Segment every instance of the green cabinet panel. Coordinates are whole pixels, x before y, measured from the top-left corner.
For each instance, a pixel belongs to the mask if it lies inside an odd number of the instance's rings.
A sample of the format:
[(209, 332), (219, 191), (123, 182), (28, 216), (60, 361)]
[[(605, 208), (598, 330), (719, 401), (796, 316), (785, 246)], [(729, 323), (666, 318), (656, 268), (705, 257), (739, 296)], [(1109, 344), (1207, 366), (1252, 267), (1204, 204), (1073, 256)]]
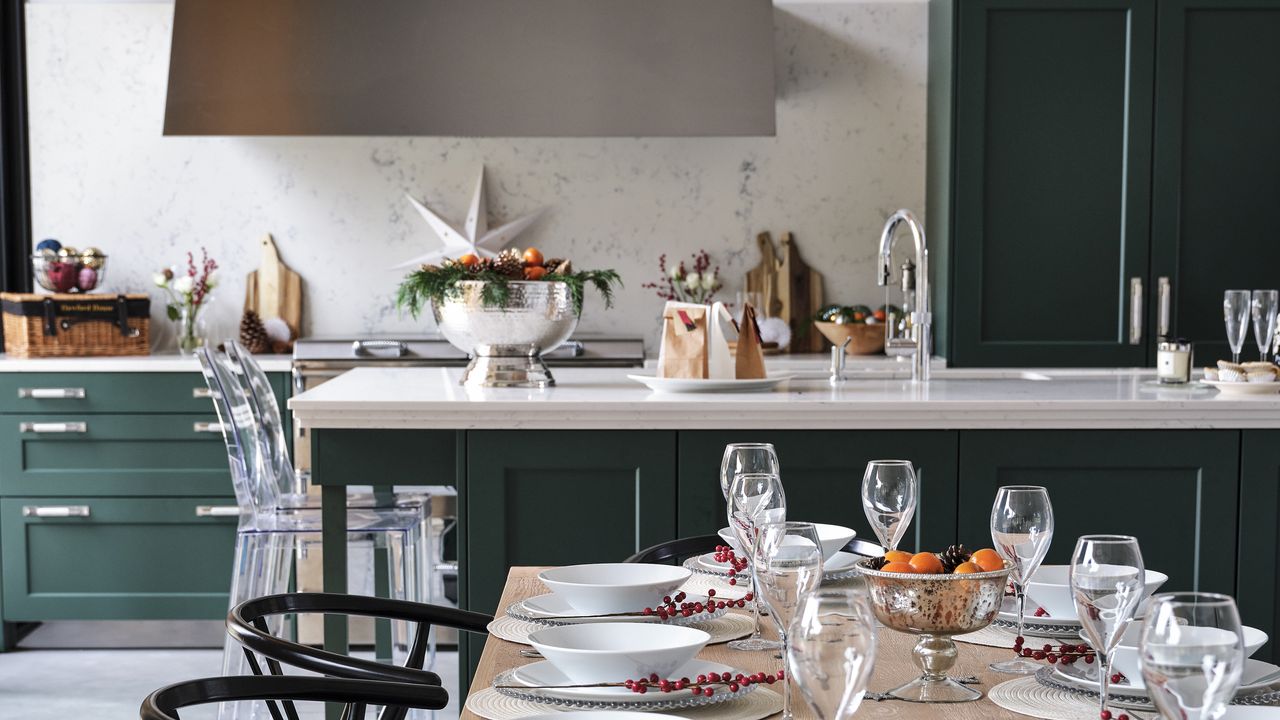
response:
[(458, 432), (450, 430), (358, 430), (310, 429), (313, 471), (311, 481), (315, 485), (362, 485), (370, 483), (370, 477), (391, 478), (396, 485), (454, 485), (457, 478), (455, 459)]
[(958, 366), (1134, 366), (1146, 363), (1149, 333), (1130, 343), (1130, 280), (1147, 276), (1155, 0), (971, 0), (955, 5), (953, 166), (951, 170), (952, 218), (929, 218), (933, 223), (950, 223), (952, 364)]
[[(1194, 340), (1203, 365), (1228, 355), (1221, 309), (1222, 293), (1227, 288), (1275, 288), (1279, 285), (1280, 245), (1275, 239), (1280, 222), (1280, 132), (1275, 128), (1280, 106), (1280, 0), (1161, 0), (1159, 7), (1156, 78), (1153, 206), (1152, 211), (1152, 277), (1169, 277), (1172, 283), (1172, 333)], [(1244, 357), (1255, 360), (1257, 349), (1250, 333)]]
[[(211, 401), (207, 395), (207, 386), (200, 372), (183, 373), (173, 372), (137, 373), (73, 373), (69, 372), (25, 373), (0, 373), (0, 413), (203, 413), (212, 411)], [(52, 399), (20, 396), (64, 389), (83, 392), (83, 397), (60, 398)], [(273, 373), (277, 376), (288, 377), (282, 373)]]
[(990, 508), (999, 486), (1021, 484), (1046, 486), (1054, 503), (1055, 533), (1045, 563), (1060, 564), (1068, 562), (1077, 538), (1083, 534), (1111, 533), (1137, 536), (1147, 566), (1170, 576), (1164, 590), (1200, 590), (1234, 593), (1237, 570), (1230, 561), (1236, 540), (1240, 432), (1229, 431), (965, 431), (960, 435), (960, 538), (971, 547), (990, 545)]
[(902, 458), (912, 460), (919, 474), (922, 502), (902, 547), (942, 550), (956, 538), (957, 464), (957, 433), (946, 431), (684, 431), (679, 434), (679, 480), (678, 535), (685, 536), (712, 533), (726, 525), (726, 505), (719, 486), (719, 469), (725, 445), (732, 442), (772, 442), (779, 457), (788, 506), (788, 519), (841, 524), (855, 528), (860, 537), (879, 542), (866, 521), (861, 505), (860, 490), (866, 463), (875, 458)]
[[(1243, 622), (1265, 630), (1272, 638), (1280, 629), (1280, 512), (1280, 430), (1249, 430), (1242, 433), (1241, 470), (1237, 599)], [(1274, 661), (1280, 657), (1273, 638), (1254, 657)]]
[[(67, 619), (215, 619), (225, 615), (230, 583), (237, 517), (197, 517), (196, 508), (202, 505), (234, 505), (232, 497), (170, 498), (25, 497), (0, 499), (0, 557), (3, 561), (3, 596), (6, 621)], [(88, 517), (36, 517), (24, 513), (24, 508), (52, 507), (87, 507)]]
[[(225, 447), (215, 414), (72, 415), (0, 415), (0, 495), (56, 495), (106, 496), (121, 495), (230, 495), (232, 491)], [(43, 423), (55, 426), (62, 423), (83, 423), (84, 432), (41, 432)]]

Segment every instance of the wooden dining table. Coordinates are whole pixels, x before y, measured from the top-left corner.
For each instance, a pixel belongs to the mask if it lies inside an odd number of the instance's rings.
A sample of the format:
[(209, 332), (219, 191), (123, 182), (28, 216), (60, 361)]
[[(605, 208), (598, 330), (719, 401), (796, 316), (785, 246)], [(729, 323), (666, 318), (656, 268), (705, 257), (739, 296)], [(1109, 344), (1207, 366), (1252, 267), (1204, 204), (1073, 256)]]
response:
[[(959, 659), (951, 671), (952, 676), (974, 675), (981, 681), (973, 687), (984, 692), (984, 697), (973, 702), (949, 704), (919, 704), (895, 700), (875, 701), (865, 699), (856, 714), (857, 718), (889, 718), (908, 720), (944, 718), (948, 720), (1025, 720), (1028, 716), (1005, 710), (989, 700), (985, 694), (991, 687), (1017, 676), (989, 672), (988, 663), (1011, 658), (1012, 650), (959, 643)], [(878, 637), (877, 655), (869, 691), (887, 691), (919, 676), (920, 672), (912, 659), (911, 651), (916, 637), (881, 627)], [(486, 641), (471, 687), (472, 693), (490, 688), (497, 673), (538, 660), (520, 655), (525, 646), (490, 636)], [(731, 650), (726, 644), (708, 645), (697, 657), (737, 667), (745, 671), (775, 671), (782, 666), (775, 653)], [(515, 601), (546, 593), (547, 589), (536, 577), (541, 567), (514, 567), (510, 570), (499, 607), (499, 613)], [(813, 718), (812, 714), (804, 704), (798, 692), (793, 692), (794, 708), (797, 718)], [(479, 716), (464, 708), (459, 720), (482, 720)], [(771, 623), (766, 619), (764, 623), (768, 632), (772, 633)]]

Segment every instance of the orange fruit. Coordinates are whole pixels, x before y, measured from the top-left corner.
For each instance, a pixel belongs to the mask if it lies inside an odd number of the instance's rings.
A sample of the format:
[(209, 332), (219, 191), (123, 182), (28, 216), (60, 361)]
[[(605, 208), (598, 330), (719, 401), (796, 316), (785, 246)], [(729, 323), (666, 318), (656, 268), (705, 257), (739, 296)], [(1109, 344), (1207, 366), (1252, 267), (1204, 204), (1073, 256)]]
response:
[(1004, 568), (1004, 561), (994, 549), (986, 548), (975, 551), (969, 561), (987, 572), (1001, 570)]
[(954, 570), (952, 574), (969, 574), (982, 572), (982, 569), (976, 564), (970, 561), (959, 564)]
[(911, 564), (904, 562), (889, 562), (881, 568), (881, 572), (906, 573), (917, 573), (916, 569)]
[(545, 260), (543, 255), (537, 248), (527, 248), (523, 254), (523, 263), (527, 266), (541, 266)]
[(918, 573), (927, 574), (935, 574), (943, 572), (943, 566), (941, 561), (936, 554), (929, 552), (921, 552), (913, 555), (909, 563)]
[(536, 265), (524, 267), (524, 279), (532, 281), (541, 280), (547, 273), (546, 268)]
[(891, 562), (909, 563), (912, 557), (912, 553), (898, 550), (892, 550), (887, 552), (886, 552), (884, 556), (887, 562)]
[(467, 253), (458, 258), (457, 263), (466, 267), (473, 267), (479, 263), (479, 257), (476, 255), (471, 253)]

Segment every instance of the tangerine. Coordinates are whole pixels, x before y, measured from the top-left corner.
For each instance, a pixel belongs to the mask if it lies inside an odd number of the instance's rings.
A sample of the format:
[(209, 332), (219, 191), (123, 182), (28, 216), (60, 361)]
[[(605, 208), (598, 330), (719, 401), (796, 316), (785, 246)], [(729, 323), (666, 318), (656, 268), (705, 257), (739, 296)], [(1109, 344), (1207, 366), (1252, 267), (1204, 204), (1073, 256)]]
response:
[(467, 253), (458, 258), (457, 263), (469, 268), (476, 266), (479, 262), (479, 257), (472, 253)]
[(524, 268), (524, 279), (532, 281), (541, 280), (547, 273), (547, 269), (539, 265), (532, 265)]
[(898, 550), (891, 550), (886, 552), (884, 556), (887, 562), (893, 563), (891, 562), (909, 563), (912, 557), (912, 553)]
[(936, 554), (929, 552), (921, 552), (914, 555), (908, 563), (919, 573), (926, 574), (935, 574), (943, 572), (944, 567), (941, 561)]
[(541, 266), (544, 262), (544, 255), (537, 249), (532, 247), (525, 250), (522, 257), (524, 265), (529, 266)]
[(982, 568), (973, 562), (968, 561), (957, 565), (953, 571), (953, 574), (969, 574), (983, 572)]
[(881, 572), (906, 573), (915, 574), (917, 571), (914, 566), (905, 562), (889, 562), (881, 568)]
[(986, 548), (975, 551), (969, 560), (986, 572), (995, 571), (1004, 569), (1004, 561), (994, 549)]

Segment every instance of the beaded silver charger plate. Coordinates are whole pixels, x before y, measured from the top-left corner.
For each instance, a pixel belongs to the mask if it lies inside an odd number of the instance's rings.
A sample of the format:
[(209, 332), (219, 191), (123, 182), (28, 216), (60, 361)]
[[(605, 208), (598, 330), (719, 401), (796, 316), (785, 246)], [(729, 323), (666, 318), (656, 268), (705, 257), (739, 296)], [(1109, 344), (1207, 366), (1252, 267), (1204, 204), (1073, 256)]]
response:
[[(1055, 666), (1050, 665), (1040, 669), (1035, 676), (1035, 680), (1041, 685), (1048, 688), (1073, 695), (1094, 699), (1098, 698), (1099, 694), (1098, 690), (1091, 690), (1078, 684), (1083, 678), (1072, 678), (1075, 682), (1061, 676), (1056, 670)], [(1230, 705), (1246, 705), (1269, 706), (1280, 705), (1280, 683), (1273, 682), (1262, 686), (1247, 687), (1237, 692)], [(1155, 708), (1145, 691), (1127, 691), (1113, 687), (1108, 695), (1109, 703), (1122, 708), (1155, 712)]]
[[(1024, 618), (1023, 627), (1023, 636), (1034, 636), (1039, 638), (1066, 639), (1078, 640), (1081, 627), (1078, 623), (1074, 625), (1036, 622)], [(991, 626), (1007, 632), (1013, 635), (1017, 634), (1018, 628), (1016, 620), (1009, 620), (999, 617), (992, 622)]]
[(518, 669), (504, 671), (495, 677), (492, 689), (508, 697), (566, 710), (610, 710), (655, 711), (684, 710), (737, 700), (749, 696), (759, 688), (755, 685), (749, 685), (734, 692), (718, 692), (710, 696), (701, 695), (693, 696), (688, 690), (669, 693), (650, 693), (639, 695), (621, 688), (614, 688), (617, 694), (598, 691), (591, 693), (576, 688), (530, 687), (521, 679)]
[[(776, 692), (763, 687), (745, 696), (733, 698), (721, 703), (682, 710), (679, 715), (687, 720), (761, 720), (779, 712), (782, 707), (781, 696)], [(517, 720), (556, 711), (541, 703), (522, 700), (504, 695), (493, 689), (488, 688), (472, 692), (464, 706), (478, 716), (492, 720)]]

